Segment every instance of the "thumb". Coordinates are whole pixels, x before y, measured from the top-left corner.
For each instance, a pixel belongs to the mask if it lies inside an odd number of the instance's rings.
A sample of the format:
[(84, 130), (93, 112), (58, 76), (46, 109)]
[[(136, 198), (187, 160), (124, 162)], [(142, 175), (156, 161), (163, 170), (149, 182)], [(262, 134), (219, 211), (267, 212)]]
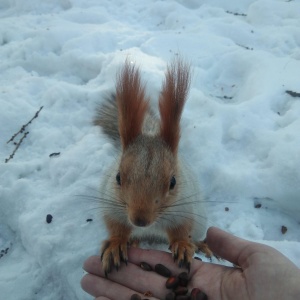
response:
[(243, 269), (245, 262), (245, 257), (256, 251), (255, 250), (260, 245), (237, 237), (218, 228), (214, 227), (210, 227), (207, 232), (206, 240), (209, 247), (214, 253), (222, 258), (227, 260), (232, 263), (241, 266)]

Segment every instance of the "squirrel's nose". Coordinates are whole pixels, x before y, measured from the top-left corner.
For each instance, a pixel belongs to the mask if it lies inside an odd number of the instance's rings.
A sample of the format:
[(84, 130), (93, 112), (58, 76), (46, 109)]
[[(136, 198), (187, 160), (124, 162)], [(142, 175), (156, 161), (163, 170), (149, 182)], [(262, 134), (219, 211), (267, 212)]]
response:
[(142, 227), (146, 227), (149, 223), (148, 221), (142, 218), (138, 217), (134, 219), (133, 223), (135, 226)]

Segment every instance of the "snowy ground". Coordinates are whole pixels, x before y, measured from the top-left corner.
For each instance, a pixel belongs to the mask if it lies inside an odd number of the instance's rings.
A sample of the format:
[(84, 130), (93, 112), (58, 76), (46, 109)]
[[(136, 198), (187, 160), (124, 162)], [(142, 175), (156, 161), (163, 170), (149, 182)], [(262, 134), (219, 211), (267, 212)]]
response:
[[(218, 226), (239, 236), (274, 246), (300, 266), (300, 97), (300, 2), (280, 0), (236, 1), (208, 0), (125, 1), (93, 0), (0, 0), (0, 7), (0, 211), (0, 287), (2, 299), (32, 300), (37, 299), (92, 299), (81, 290), (79, 282), (83, 274), (82, 263), (88, 256), (99, 252), (99, 245), (107, 234), (99, 215), (98, 205), (83, 195), (96, 195), (101, 176), (115, 157), (113, 147), (92, 123), (95, 107), (114, 86), (116, 71), (127, 56), (141, 65), (149, 94), (156, 103), (166, 64), (173, 57), (179, 53), (192, 62), (193, 70), (193, 82), (188, 102), (183, 115), (181, 149), (197, 176), (207, 203), (210, 224)], [(34, 116), (43, 105), (39, 115), (13, 140), (17, 142), (29, 131), (12, 159), (5, 163), (15, 148), (13, 142), (5, 143)], [(54, 218), (49, 225), (46, 221), (46, 214), (51, 214)], [(59, 151), (59, 156), (48, 156)], [(282, 225), (288, 229), (282, 234)]]

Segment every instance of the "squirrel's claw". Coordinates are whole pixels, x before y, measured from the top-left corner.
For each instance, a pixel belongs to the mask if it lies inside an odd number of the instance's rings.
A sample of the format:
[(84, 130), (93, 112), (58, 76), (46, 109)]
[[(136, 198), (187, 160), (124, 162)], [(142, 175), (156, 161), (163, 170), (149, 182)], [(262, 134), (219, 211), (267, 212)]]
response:
[(116, 239), (112, 239), (114, 240), (109, 240), (104, 242), (102, 247), (101, 256), (102, 267), (106, 278), (108, 275), (113, 269), (114, 268), (118, 271), (122, 262), (123, 262), (127, 265), (128, 258), (127, 253), (127, 243), (122, 240)]
[(202, 240), (204, 241), (200, 241), (196, 243), (197, 249), (199, 253), (199, 251), (205, 254), (205, 256), (211, 260), (213, 256), (217, 258), (219, 261), (220, 257), (219, 257), (212, 252), (206, 242), (206, 240)]
[(190, 271), (190, 267), (195, 250), (195, 245), (191, 243), (188, 241), (176, 241), (171, 244), (169, 249), (171, 250), (174, 261), (177, 262), (178, 266), (181, 268), (185, 267), (189, 271)]

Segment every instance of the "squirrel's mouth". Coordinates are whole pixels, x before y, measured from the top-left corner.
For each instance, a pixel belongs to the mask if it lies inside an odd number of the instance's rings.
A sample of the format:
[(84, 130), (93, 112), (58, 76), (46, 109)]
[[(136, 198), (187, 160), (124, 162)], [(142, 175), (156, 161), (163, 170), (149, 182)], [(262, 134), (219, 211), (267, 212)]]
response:
[(141, 218), (137, 218), (133, 220), (132, 224), (137, 227), (149, 227), (147, 226), (151, 225), (151, 221), (150, 223), (148, 220)]
[(150, 226), (154, 223), (155, 219), (155, 216), (151, 213), (153, 212), (146, 208), (140, 209), (142, 208), (136, 209), (131, 208), (133, 209), (127, 209), (128, 215), (127, 213), (128, 220), (131, 225), (135, 227), (141, 228), (145, 228)]
[(129, 221), (133, 226), (141, 228), (144, 228), (148, 227), (152, 225), (153, 221), (146, 218), (145, 217), (137, 216), (138, 217), (129, 218)]

